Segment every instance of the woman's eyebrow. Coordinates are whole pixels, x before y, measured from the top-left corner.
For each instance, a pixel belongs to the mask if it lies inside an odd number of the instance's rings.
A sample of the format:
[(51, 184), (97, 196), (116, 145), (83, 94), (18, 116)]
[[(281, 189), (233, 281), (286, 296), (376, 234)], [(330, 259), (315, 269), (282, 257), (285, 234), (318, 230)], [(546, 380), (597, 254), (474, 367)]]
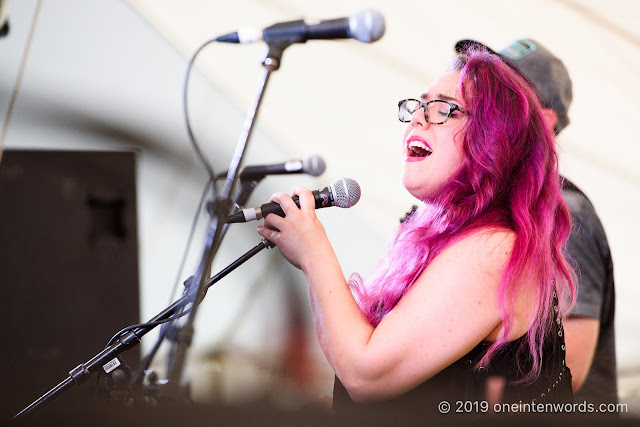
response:
[[(438, 99), (454, 102), (458, 104), (462, 103), (457, 99), (453, 97), (449, 96), (445, 94), (438, 94)], [(426, 92), (420, 95), (420, 100), (425, 102), (428, 98), (429, 94), (430, 93)]]
[(439, 94), (440, 99), (442, 99), (448, 101), (454, 102), (458, 104), (460, 104), (460, 101), (453, 97), (451, 97), (447, 95), (443, 94)]

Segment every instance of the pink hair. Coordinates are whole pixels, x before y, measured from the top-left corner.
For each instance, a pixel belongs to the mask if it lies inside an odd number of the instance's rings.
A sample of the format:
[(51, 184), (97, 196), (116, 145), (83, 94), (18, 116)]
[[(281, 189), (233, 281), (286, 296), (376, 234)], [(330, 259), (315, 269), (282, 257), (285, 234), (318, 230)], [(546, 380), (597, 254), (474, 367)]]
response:
[(402, 297), (436, 256), (456, 240), (473, 231), (483, 228), (499, 228), (513, 230), (516, 236), (513, 250), (499, 286), (498, 301), (504, 330), (497, 341), (492, 344), (476, 368), (487, 365), (495, 353), (504, 345), (513, 325), (513, 312), (517, 296), (528, 286), (536, 293), (535, 318), (528, 331), (526, 340), (532, 365), (532, 370), (524, 375), (522, 382), (534, 381), (540, 374), (543, 339), (553, 317), (551, 312), (552, 294), (557, 291), (561, 302), (568, 291), (574, 301), (574, 274), (565, 257), (564, 247), (570, 232), (570, 218), (568, 209), (562, 198), (553, 132), (545, 125), (538, 97), (529, 82), (495, 55), (472, 49), (454, 61), (453, 69), (460, 71), (459, 91), (465, 101), (468, 119), (464, 127), (463, 146), (464, 162), (435, 198), (429, 200), (398, 228), (389, 247), (388, 255), (366, 281), (354, 273), (349, 283), (365, 316), (372, 325), (377, 325)]

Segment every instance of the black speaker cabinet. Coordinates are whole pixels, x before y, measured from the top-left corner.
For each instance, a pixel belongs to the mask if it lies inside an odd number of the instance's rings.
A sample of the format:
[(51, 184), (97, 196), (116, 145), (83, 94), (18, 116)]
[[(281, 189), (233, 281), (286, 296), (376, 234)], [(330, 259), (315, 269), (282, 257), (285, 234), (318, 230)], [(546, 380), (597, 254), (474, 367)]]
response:
[[(139, 307), (135, 153), (125, 152), (5, 150), (0, 163), (0, 302), (2, 309), (0, 360), (3, 408), (8, 412), (18, 412), (67, 377), (71, 369), (88, 360), (103, 349), (111, 336), (125, 326), (139, 322)], [(80, 386), (76, 386), (58, 398), (68, 404), (74, 399), (85, 399), (93, 393), (93, 378)], [(123, 354), (126, 363), (137, 365), (140, 353), (139, 346)]]

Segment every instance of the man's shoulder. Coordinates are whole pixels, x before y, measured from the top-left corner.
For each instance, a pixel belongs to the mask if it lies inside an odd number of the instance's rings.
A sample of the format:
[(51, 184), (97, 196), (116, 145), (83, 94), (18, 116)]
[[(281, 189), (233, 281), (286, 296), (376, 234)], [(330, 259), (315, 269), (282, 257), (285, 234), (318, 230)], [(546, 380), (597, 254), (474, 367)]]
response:
[(573, 220), (578, 222), (581, 226), (580, 228), (586, 227), (591, 233), (597, 230), (597, 234), (604, 233), (602, 223), (592, 203), (583, 191), (570, 181), (563, 177), (562, 190), (563, 198), (568, 207)]

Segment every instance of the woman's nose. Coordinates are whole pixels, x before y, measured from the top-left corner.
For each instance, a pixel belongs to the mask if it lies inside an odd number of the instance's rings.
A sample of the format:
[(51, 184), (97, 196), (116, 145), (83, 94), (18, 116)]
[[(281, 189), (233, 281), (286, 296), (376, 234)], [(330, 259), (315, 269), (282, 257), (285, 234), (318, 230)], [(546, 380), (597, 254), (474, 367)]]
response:
[(413, 126), (418, 126), (418, 125), (424, 128), (428, 127), (428, 123), (426, 120), (424, 107), (421, 107), (412, 114), (411, 122)]

